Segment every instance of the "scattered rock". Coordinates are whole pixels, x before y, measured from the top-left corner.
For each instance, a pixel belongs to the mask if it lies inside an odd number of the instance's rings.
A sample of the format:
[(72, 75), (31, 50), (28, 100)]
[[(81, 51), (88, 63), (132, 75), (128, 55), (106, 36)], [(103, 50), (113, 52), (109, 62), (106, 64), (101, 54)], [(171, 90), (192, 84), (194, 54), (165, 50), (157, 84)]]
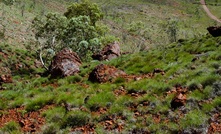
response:
[(24, 67), (23, 66), (21, 63), (16, 63), (15, 65), (15, 69), (18, 70)]
[(54, 56), (54, 57), (49, 68), (49, 70), (51, 74), (52, 77), (64, 77), (73, 75), (78, 72), (80, 71), (79, 66), (81, 65), (81, 61), (77, 54), (70, 49), (66, 48), (64, 49)]
[(186, 95), (181, 93), (177, 94), (171, 102), (171, 107), (175, 109), (179, 107), (184, 106), (186, 103)]
[(99, 61), (104, 60), (110, 60), (119, 56), (120, 56), (120, 47), (118, 42), (114, 42), (113, 44), (110, 44), (104, 47), (99, 53), (92, 55), (92, 58), (95, 60), (101, 60)]
[[(187, 100), (186, 96), (187, 90), (187, 88), (184, 88), (178, 85), (175, 87), (177, 89), (173, 92), (177, 94), (176, 95), (171, 102), (171, 107), (174, 109), (178, 108), (182, 106), (185, 106)], [(171, 91), (170, 93), (172, 93)]]
[(217, 114), (216, 112), (214, 115), (213, 114), (209, 121), (210, 125), (208, 129), (208, 133), (210, 134), (215, 133), (221, 133), (221, 115), (219, 110)]
[(89, 80), (93, 82), (97, 82), (102, 83), (110, 81), (115, 78), (117, 77), (126, 75), (126, 73), (124, 71), (120, 70), (119, 70), (116, 68), (115, 67), (102, 64), (101, 64), (97, 66), (96, 66), (94, 70), (89, 74)]
[(154, 70), (153, 75), (157, 73), (161, 73), (159, 74), (163, 75), (165, 74), (165, 71), (161, 69), (157, 68), (155, 69)]
[(6, 75), (1, 75), (0, 80), (0, 85), (3, 83), (12, 83), (12, 76), (8, 74)]
[(194, 61), (199, 60), (199, 57), (194, 57), (191, 62), (196, 62)]
[(212, 27), (208, 27), (207, 29), (212, 36), (215, 37), (221, 36), (221, 26), (216, 26), (218, 27), (210, 26)]

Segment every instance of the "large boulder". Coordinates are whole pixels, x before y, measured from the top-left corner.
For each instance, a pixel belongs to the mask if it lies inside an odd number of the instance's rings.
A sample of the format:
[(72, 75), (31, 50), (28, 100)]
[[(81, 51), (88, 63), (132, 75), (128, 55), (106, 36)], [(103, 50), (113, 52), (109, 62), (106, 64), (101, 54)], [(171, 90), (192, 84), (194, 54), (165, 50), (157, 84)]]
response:
[(66, 48), (65, 48), (54, 56), (50, 66), (49, 69), (50, 72), (52, 77), (64, 77), (73, 75), (79, 72), (80, 70), (81, 61), (77, 54), (70, 49)]
[(92, 58), (95, 60), (101, 60), (99, 61), (104, 60), (110, 60), (119, 56), (120, 56), (120, 47), (118, 42), (114, 42), (114, 43), (108, 45), (103, 48), (99, 53), (92, 55)]
[(116, 68), (115, 67), (102, 64), (101, 64), (97, 66), (96, 66), (94, 70), (89, 74), (89, 80), (93, 82), (95, 82), (102, 83), (110, 81), (117, 77), (124, 76), (127, 74), (123, 71), (121, 70), (119, 70)]
[(207, 29), (212, 36), (215, 37), (221, 36), (221, 26), (216, 26), (218, 27), (210, 26), (212, 27), (208, 27)]

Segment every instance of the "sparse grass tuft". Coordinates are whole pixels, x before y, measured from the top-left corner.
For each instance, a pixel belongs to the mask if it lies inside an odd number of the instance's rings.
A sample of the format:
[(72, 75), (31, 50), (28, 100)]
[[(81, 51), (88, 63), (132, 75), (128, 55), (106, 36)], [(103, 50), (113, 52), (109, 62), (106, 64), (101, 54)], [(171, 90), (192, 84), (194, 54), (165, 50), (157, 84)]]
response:
[(103, 91), (95, 95), (91, 96), (90, 96), (89, 100), (88, 100), (86, 105), (91, 111), (95, 111), (99, 109), (97, 108), (104, 107), (105, 107), (109, 105), (112, 105), (113, 101), (114, 103), (115, 98), (114, 94), (111, 92), (105, 91)]
[[(45, 106), (46, 105), (52, 104), (54, 100), (54, 96), (51, 94), (43, 94), (39, 95), (32, 99), (28, 101), (25, 107), (26, 110), (29, 111), (35, 111)], [(45, 97), (46, 96), (48, 97)]]
[(68, 112), (67, 116), (66, 114), (63, 124), (61, 125), (65, 127), (69, 126), (71, 127), (82, 126), (87, 125), (85, 124), (89, 123), (91, 116), (89, 113), (82, 111), (77, 110), (75, 111)]
[(182, 129), (190, 128), (199, 127), (201, 125), (205, 124), (208, 119), (208, 116), (203, 112), (199, 110), (192, 110), (194, 111), (190, 111), (187, 115), (186, 113), (185, 117), (180, 120), (179, 124)]
[(2, 127), (0, 133), (2, 131), (4, 133), (16, 134), (17, 132), (17, 134), (21, 133), (20, 129), (21, 129), (19, 124), (13, 121), (8, 122), (6, 125), (4, 125), (3, 129)]

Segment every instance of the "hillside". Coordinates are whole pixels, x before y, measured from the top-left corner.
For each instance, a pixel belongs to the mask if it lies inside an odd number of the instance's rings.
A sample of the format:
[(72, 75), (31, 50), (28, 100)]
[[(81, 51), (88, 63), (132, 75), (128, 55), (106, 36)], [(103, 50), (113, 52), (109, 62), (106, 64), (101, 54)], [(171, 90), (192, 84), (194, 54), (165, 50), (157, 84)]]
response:
[[(117, 37), (123, 45), (121, 47), (124, 52), (138, 52), (154, 46), (162, 45), (170, 43), (171, 36), (168, 32), (173, 24), (176, 31), (176, 39), (183, 39), (192, 38), (206, 34), (206, 27), (218, 24), (210, 19), (205, 12), (198, 1), (169, 0), (159, 1), (155, 1), (149, 0), (145, 1), (141, 0), (131, 1), (120, 0), (122, 1), (114, 0), (110, 1), (106, 0), (91, 0), (100, 6), (104, 13), (104, 18), (101, 23), (107, 24), (110, 30), (108, 35)], [(1, 18), (0, 30), (3, 32), (5, 26), (5, 32), (4, 37), (0, 37), (13, 45), (18, 47), (28, 46), (33, 43), (34, 36), (31, 29), (31, 23), (34, 17), (38, 15), (42, 16), (50, 12), (55, 12), (64, 13), (69, 2), (60, 0), (51, 1), (37, 0), (26, 0), (22, 2), (17, 2), (11, 6), (4, 6), (4, 10), (0, 10)], [(213, 2), (206, 1), (213, 14), (217, 15), (219, 18), (219, 6), (214, 6)], [(0, 6), (3, 7), (2, 2)]]
[[(63, 14), (66, 11), (66, 7), (71, 1), (56, 0), (52, 1), (36, 0), (35, 7), (32, 0), (26, 0), (25, 3), (18, 3), (11, 6), (4, 6), (5, 15), (1, 19), (1, 26), (5, 26), (6, 30), (1, 39), (0, 46), (0, 133), (11, 133), (15, 134), (24, 133), (40, 133), (44, 134), (71, 133), (126, 133), (144, 134), (153, 133), (179, 133), (177, 134), (206, 133), (210, 134), (217, 133), (221, 133), (221, 45), (221, 37), (213, 37), (205, 30), (209, 25), (219, 25), (210, 19), (201, 7), (198, 1), (182, 0), (123, 0), (119, 1), (115, 0), (91, 0), (98, 4), (102, 9), (104, 13), (104, 19), (97, 23), (102, 25), (107, 23), (109, 30), (106, 36), (113, 36), (117, 37), (121, 47), (122, 55), (110, 61), (99, 61), (95, 60), (83, 62), (80, 68), (80, 72), (72, 76), (64, 77), (53, 77), (43, 68), (36, 50), (36, 41), (30, 27), (33, 19), (36, 15), (44, 15), (48, 12), (58, 12)], [(215, 0), (207, 4), (213, 14), (218, 16), (219, 8)], [(170, 35), (166, 32), (171, 25), (177, 28), (176, 40), (171, 41)], [(103, 82), (96, 82), (92, 73), (98, 67), (103, 68), (99, 75)], [(25, 13), (21, 15), (21, 5), (25, 5)], [(0, 10), (1, 15), (4, 10)]]

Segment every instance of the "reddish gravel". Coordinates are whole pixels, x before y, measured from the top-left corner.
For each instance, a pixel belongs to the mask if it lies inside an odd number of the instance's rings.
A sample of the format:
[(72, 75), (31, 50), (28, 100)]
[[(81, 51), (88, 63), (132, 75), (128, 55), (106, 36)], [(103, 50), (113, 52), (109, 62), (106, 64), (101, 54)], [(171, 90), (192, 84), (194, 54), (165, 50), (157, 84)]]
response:
[(17, 108), (6, 110), (8, 111), (0, 111), (2, 113), (3, 113), (0, 118), (0, 128), (1, 128), (6, 124), (11, 121), (13, 121), (17, 122), (20, 126), (23, 132), (37, 132), (39, 131), (41, 126), (45, 123), (45, 118), (42, 117), (41, 114), (44, 111), (53, 107), (53, 105), (48, 105), (41, 109), (40, 110), (26, 113), (24, 107)]

